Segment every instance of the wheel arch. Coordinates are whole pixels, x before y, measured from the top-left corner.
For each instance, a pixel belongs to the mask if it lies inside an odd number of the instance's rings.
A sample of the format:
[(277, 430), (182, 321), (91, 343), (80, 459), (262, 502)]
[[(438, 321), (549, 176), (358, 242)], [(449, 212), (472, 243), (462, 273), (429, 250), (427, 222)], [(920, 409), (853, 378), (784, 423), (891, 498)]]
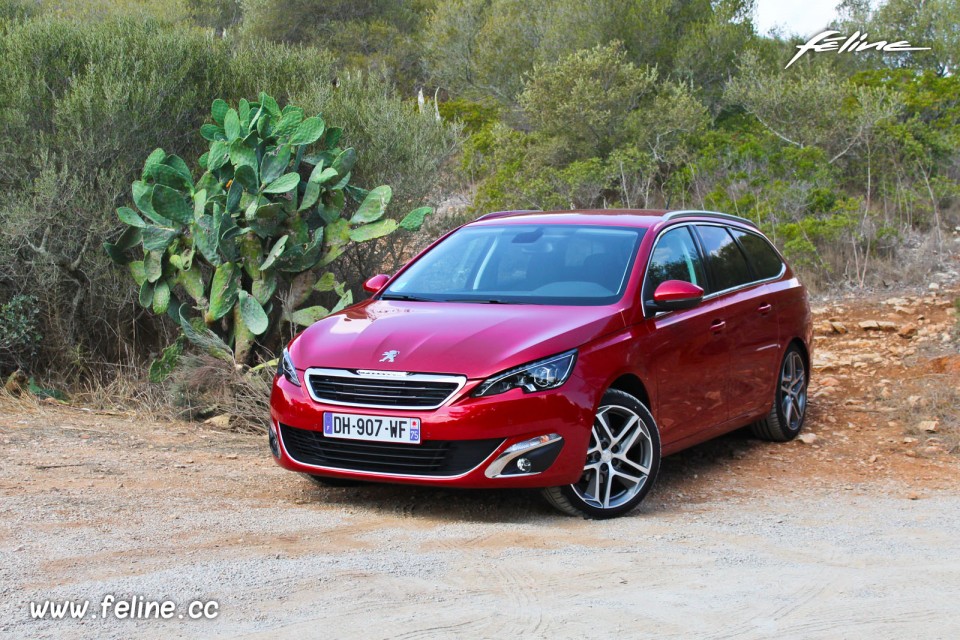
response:
[(621, 375), (608, 385), (608, 388), (623, 391), (635, 397), (652, 413), (651, 401), (646, 386), (640, 378), (634, 374), (630, 373), (626, 373)]

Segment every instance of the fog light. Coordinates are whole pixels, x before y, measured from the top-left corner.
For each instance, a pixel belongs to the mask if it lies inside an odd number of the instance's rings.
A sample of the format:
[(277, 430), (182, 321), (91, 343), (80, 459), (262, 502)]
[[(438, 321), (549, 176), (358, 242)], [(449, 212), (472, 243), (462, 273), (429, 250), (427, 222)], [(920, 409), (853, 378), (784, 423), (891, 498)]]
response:
[(273, 424), (271, 424), (269, 429), (269, 433), (268, 438), (270, 450), (274, 457), (280, 459), (280, 453), (278, 440), (276, 432)]
[(563, 445), (563, 439), (559, 434), (551, 433), (528, 439), (512, 445), (503, 451), (487, 468), (483, 473), (489, 478), (524, 475), (542, 473), (552, 464), (558, 455)]

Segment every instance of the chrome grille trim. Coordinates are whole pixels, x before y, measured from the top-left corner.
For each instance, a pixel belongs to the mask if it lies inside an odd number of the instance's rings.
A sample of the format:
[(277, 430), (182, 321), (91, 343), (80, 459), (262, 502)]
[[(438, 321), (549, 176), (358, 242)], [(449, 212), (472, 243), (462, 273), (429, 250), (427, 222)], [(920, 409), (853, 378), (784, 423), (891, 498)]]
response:
[[(305, 386), (311, 398), (319, 403), (343, 406), (377, 409), (421, 410), (432, 410), (443, 406), (460, 392), (466, 384), (467, 380), (466, 376), (456, 375), (413, 373), (390, 371), (357, 370), (318, 368), (314, 367), (306, 369), (304, 377)], [(415, 383), (436, 383), (455, 385), (441, 400), (427, 404), (398, 403), (394, 404), (350, 402), (318, 396), (314, 388), (313, 376), (338, 379), (335, 384), (348, 387), (352, 381), (358, 383), (347, 395), (364, 395), (386, 399), (396, 396), (396, 391), (410, 391), (433, 392), (428, 395), (434, 395), (443, 389), (432, 388), (427, 385), (418, 387)], [(395, 386), (395, 383), (405, 383), (403, 387)], [(382, 388), (378, 388), (377, 383), (383, 383)]]

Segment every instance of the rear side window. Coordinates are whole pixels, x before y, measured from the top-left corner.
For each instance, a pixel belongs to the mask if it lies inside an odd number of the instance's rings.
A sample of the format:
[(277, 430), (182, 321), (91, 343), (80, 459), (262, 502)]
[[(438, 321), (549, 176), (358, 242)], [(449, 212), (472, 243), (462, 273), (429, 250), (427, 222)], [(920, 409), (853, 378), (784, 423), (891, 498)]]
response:
[(756, 234), (733, 229), (732, 232), (741, 245), (751, 262), (758, 279), (763, 280), (779, 276), (783, 268), (783, 262), (768, 241)]
[(713, 277), (714, 291), (721, 291), (747, 284), (753, 280), (749, 266), (743, 253), (726, 228), (712, 225), (698, 225), (697, 230), (702, 241), (706, 259)]
[(706, 284), (703, 266), (689, 227), (684, 226), (668, 231), (661, 236), (653, 252), (646, 278), (646, 296), (652, 298), (653, 293), (658, 285), (667, 280), (680, 280), (692, 283), (706, 289)]

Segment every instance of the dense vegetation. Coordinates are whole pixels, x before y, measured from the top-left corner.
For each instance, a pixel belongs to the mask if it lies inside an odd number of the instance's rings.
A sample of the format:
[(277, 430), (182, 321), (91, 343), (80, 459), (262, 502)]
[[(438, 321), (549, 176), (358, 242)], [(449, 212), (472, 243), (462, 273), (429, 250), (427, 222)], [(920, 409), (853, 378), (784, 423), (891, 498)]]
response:
[[(354, 147), (360, 159), (350, 182), (364, 191), (386, 183), (394, 189), (390, 217), (440, 203), (456, 191), (469, 203), (461, 212), (441, 209), (427, 232), (352, 246), (335, 266), (335, 276), (355, 292), (362, 276), (396, 268), (425, 238), (480, 211), (503, 208), (635, 207), (702, 207), (734, 212), (761, 223), (812, 284), (841, 281), (862, 285), (880, 277), (917, 277), (943, 257), (944, 237), (957, 222), (954, 203), (960, 178), (960, 80), (952, 73), (960, 58), (960, 7), (952, 0), (888, 0), (876, 8), (862, 0), (843, 1), (838, 31), (932, 47), (912, 54), (809, 53), (784, 71), (800, 39), (757, 34), (750, 0), (530, 0), (197, 0), (56, 2), (0, 1), (0, 193), (0, 371), (18, 368), (75, 382), (118, 362), (140, 368), (177, 336), (177, 324), (145, 312), (125, 268), (117, 268), (99, 246), (124, 231), (114, 211), (129, 204), (129, 189), (153, 149), (194, 159), (210, 144), (199, 135), (215, 98), (234, 104), (267, 92), (282, 106), (293, 103), (343, 129), (342, 147)], [(911, 274), (902, 268), (907, 255), (923, 255)]]

